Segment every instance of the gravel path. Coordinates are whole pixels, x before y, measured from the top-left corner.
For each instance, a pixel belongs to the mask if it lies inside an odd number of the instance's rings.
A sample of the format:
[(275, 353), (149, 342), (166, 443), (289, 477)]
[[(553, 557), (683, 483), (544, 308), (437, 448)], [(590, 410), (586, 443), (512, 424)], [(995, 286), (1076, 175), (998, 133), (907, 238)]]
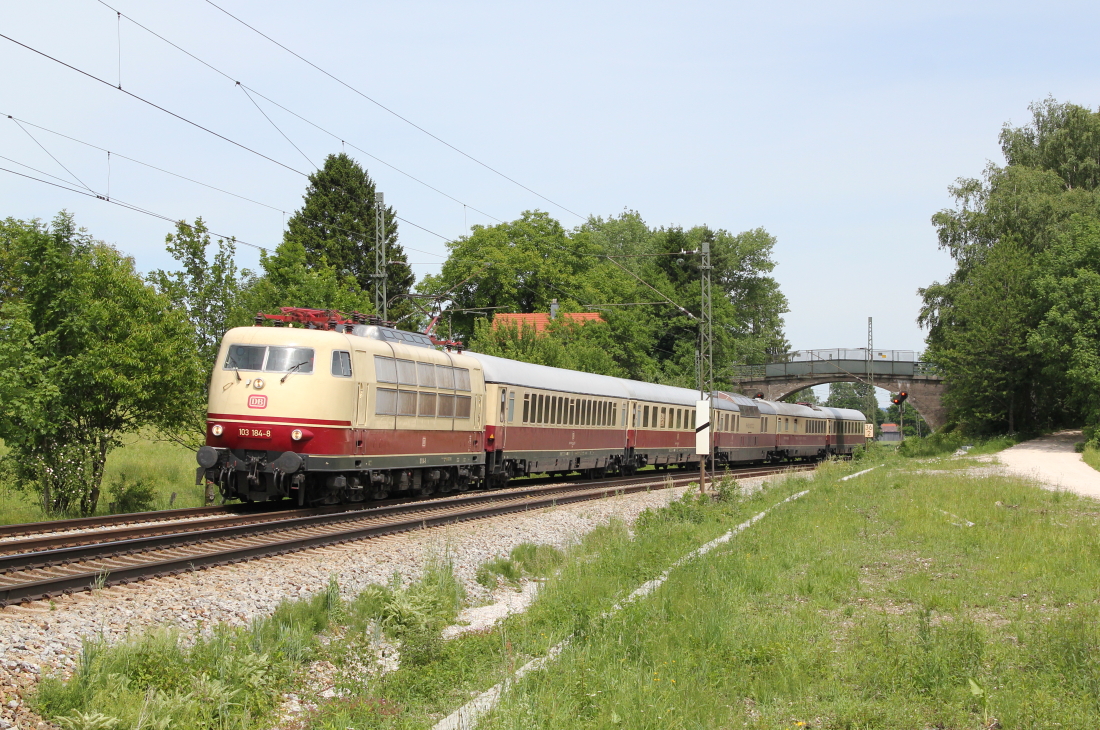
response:
[(1100, 498), (1100, 471), (1095, 470), (1083, 461), (1082, 456), (1074, 451), (1074, 444), (1082, 440), (1082, 432), (1078, 430), (1066, 430), (1019, 444), (997, 454), (997, 460), (1009, 473), (1037, 480), (1048, 488), (1069, 490), (1088, 497)]
[[(118, 587), (0, 610), (0, 729), (48, 727), (22, 707), (22, 694), (34, 685), (42, 673), (71, 671), (78, 659), (83, 638), (101, 636), (112, 643), (155, 626), (177, 626), (185, 634), (208, 630), (218, 621), (237, 626), (271, 613), (281, 600), (305, 597), (323, 589), (332, 575), (336, 577), (344, 594), (350, 598), (371, 583), (384, 583), (397, 572), (407, 584), (420, 576), (425, 565), (436, 556), (449, 555), (473, 605), (501, 600), (474, 581), (477, 567), (490, 559), (508, 554), (518, 543), (531, 542), (566, 548), (596, 527), (618, 518), (629, 524), (646, 508), (663, 506), (686, 491), (687, 486), (568, 505), (325, 548)], [(482, 627), (515, 610), (521, 610), (531, 596), (519, 595), (514, 603), (480, 612), (473, 608), (467, 619)], [(745, 491), (756, 490), (764, 479), (743, 480)]]

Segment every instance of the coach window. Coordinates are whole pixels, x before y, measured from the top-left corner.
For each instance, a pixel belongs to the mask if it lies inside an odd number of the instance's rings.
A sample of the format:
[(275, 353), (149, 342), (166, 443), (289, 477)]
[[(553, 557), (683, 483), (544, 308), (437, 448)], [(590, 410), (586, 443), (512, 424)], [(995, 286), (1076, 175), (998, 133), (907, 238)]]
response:
[(514, 422), (515, 410), (515, 392), (511, 391), (509, 395), (508, 416), (508, 422), (510, 423)]
[(343, 351), (333, 351), (332, 355), (331, 370), (332, 375), (338, 377), (351, 377), (352, 373), (351, 366), (351, 356), (349, 352)]
[(661, 406), (660, 413), (660, 419), (659, 428), (665, 429), (666, 425), (666, 408)]
[(392, 416), (397, 414), (397, 401), (398, 392), (395, 390), (379, 388), (376, 392), (376, 415), (387, 415)]
[(530, 411), (530, 394), (525, 394), (523, 402), (523, 415), (522, 417), (523, 423), (529, 423)]
[(430, 387), (434, 388), (436, 384), (435, 375), (435, 369), (433, 364), (427, 363), (417, 363), (419, 385), (422, 387)]
[(643, 415), (642, 428), (649, 428), (649, 405), (644, 406)]
[(564, 397), (559, 397), (558, 401), (557, 416), (557, 424), (566, 425), (567, 421), (568, 411), (567, 407), (568, 399)]
[(376, 381), (383, 383), (397, 383), (397, 373), (395, 360), (391, 358), (382, 357), (375, 355)]
[(439, 394), (437, 400), (437, 417), (442, 418), (453, 418), (455, 413), (455, 396), (448, 394)]
[(422, 417), (435, 417), (436, 413), (436, 393), (420, 392), (419, 396), (418, 415)]
[(471, 396), (455, 396), (455, 418), (465, 419), (469, 419), (471, 414)]
[(594, 402), (590, 399), (585, 401), (585, 425), (593, 425), (593, 420)]

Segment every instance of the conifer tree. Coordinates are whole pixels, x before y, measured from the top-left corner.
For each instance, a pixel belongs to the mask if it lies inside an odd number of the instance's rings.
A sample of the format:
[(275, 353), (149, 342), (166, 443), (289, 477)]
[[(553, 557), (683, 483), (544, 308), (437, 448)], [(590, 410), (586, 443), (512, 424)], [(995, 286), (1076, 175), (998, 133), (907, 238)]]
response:
[[(309, 268), (331, 266), (340, 275), (354, 282), (360, 290), (374, 294), (374, 282), (376, 235), (376, 185), (365, 170), (353, 159), (344, 153), (328, 155), (323, 168), (311, 174), (303, 205), (290, 219), (284, 237), (284, 242), (300, 244), (306, 253), (306, 264)], [(388, 297), (392, 302), (388, 314), (390, 319), (396, 319), (412, 310), (405, 296), (413, 285), (414, 277), (402, 247), (398, 242), (398, 228), (394, 208), (385, 206), (385, 229)]]

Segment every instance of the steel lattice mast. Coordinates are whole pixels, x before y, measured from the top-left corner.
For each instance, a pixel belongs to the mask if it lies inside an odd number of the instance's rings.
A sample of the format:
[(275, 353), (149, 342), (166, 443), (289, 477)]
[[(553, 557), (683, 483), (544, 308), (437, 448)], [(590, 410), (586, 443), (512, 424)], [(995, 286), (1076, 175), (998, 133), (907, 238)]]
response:
[[(701, 249), (701, 316), (699, 326), (699, 380), (701, 400), (710, 402), (715, 389), (713, 360), (712, 281), (712, 271), (710, 245), (709, 239), (703, 239)], [(708, 446), (705, 458), (709, 459), (713, 471), (713, 428), (708, 428)], [(701, 465), (700, 491), (706, 488), (706, 460)], [(713, 406), (709, 410), (705, 424), (713, 424)]]
[(376, 190), (375, 197), (375, 268), (374, 276), (375, 282), (375, 314), (381, 317), (383, 321), (387, 320), (387, 265), (386, 254), (384, 197), (382, 192)]

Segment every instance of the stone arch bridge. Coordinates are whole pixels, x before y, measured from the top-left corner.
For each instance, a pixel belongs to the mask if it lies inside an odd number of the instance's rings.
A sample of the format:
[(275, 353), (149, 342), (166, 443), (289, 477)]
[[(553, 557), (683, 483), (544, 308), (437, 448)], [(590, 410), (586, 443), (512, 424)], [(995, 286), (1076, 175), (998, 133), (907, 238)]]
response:
[(946, 412), (942, 402), (944, 383), (942, 376), (930, 364), (919, 362), (914, 351), (874, 350), (859, 349), (805, 350), (787, 353), (774, 358), (775, 362), (757, 366), (736, 366), (732, 382), (738, 391), (751, 397), (761, 392), (767, 400), (778, 400), (807, 387), (835, 382), (853, 382), (870, 383), (895, 393), (905, 390), (909, 394), (907, 402), (921, 415), (931, 428), (937, 429), (946, 422)]

